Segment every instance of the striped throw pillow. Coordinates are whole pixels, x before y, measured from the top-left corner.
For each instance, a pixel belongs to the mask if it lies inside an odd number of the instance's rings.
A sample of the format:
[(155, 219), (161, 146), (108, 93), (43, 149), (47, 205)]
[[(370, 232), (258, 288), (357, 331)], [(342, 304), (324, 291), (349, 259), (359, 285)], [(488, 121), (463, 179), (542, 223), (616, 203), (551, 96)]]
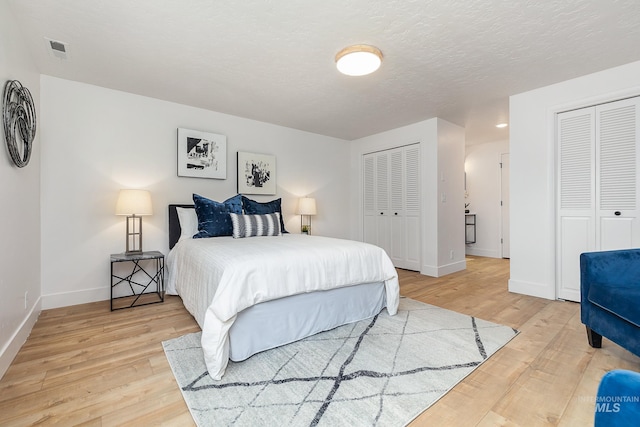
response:
[(260, 236), (278, 236), (282, 235), (280, 224), (280, 213), (276, 213), (257, 215), (246, 215), (230, 213), (231, 219), (233, 226), (233, 231), (232, 236), (235, 238), (240, 238)]

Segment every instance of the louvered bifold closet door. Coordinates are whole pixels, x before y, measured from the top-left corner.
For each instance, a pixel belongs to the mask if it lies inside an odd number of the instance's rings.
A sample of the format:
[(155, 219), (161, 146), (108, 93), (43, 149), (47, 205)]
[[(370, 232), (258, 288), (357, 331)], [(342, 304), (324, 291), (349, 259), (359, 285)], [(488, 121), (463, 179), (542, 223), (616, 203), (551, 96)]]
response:
[(640, 160), (640, 151), (638, 147), (640, 131), (640, 98), (637, 97), (559, 114), (557, 120), (558, 171), (557, 272), (557, 298), (580, 301), (580, 278), (579, 255), (584, 252), (640, 247), (640, 216), (638, 206), (640, 186), (638, 167)]
[(363, 185), (364, 241), (379, 246), (385, 250), (396, 267), (420, 271), (420, 205), (420, 144), (414, 144), (363, 155)]
[(404, 148), (404, 195), (405, 237), (404, 241), (405, 249), (405, 259), (404, 264), (406, 269), (420, 271), (420, 261), (421, 255), (420, 244), (421, 240), (420, 213), (420, 144), (413, 144)]
[(365, 243), (377, 244), (376, 216), (375, 203), (375, 154), (368, 154), (363, 157), (363, 196), (364, 200), (363, 207), (364, 220), (363, 239)]
[(405, 232), (404, 193), (403, 148), (390, 150), (390, 196), (391, 208), (389, 213), (390, 217), (391, 232), (390, 239), (390, 257), (395, 266), (402, 268), (407, 268), (404, 266), (405, 254)]
[(640, 245), (640, 220), (638, 206), (638, 191), (640, 187), (638, 181), (638, 140), (640, 119), (639, 98), (633, 98), (596, 106), (596, 189), (596, 245), (599, 250), (610, 250), (636, 247)]
[(376, 210), (376, 221), (377, 245), (384, 249), (390, 255), (391, 238), (390, 219), (389, 171), (389, 151), (385, 151), (376, 153), (375, 170), (375, 178), (376, 186), (375, 190)]
[(580, 277), (579, 258), (581, 253), (595, 250), (595, 109), (589, 108), (559, 114), (557, 117), (558, 183), (557, 258), (556, 278), (558, 298), (579, 301), (580, 295)]

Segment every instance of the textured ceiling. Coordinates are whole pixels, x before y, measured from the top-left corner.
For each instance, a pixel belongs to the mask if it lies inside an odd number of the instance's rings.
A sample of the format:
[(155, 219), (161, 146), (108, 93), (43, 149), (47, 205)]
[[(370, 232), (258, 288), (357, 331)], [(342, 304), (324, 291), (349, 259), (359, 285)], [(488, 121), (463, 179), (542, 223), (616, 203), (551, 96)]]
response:
[[(508, 120), (508, 96), (640, 59), (640, 0), (424, 0), (420, 1), (364, 0), (219, 0), (108, 0), (8, 0), (27, 41), (33, 57), (42, 73), (350, 140), (438, 116), (467, 128), (467, 142), (475, 143), (508, 138), (508, 130), (495, 129), (496, 122)], [(382, 50), (385, 59), (379, 71), (366, 77), (347, 77), (336, 72), (334, 54), (350, 44), (373, 44)], [(69, 43), (69, 59), (60, 61), (49, 53), (44, 37)]]

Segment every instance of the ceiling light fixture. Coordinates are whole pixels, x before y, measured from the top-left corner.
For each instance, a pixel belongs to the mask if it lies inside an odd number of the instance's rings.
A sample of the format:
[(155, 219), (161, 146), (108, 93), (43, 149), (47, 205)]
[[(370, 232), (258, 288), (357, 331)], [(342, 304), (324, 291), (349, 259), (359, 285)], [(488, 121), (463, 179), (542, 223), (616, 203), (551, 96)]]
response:
[(363, 76), (374, 72), (380, 67), (383, 55), (379, 49), (373, 46), (365, 45), (353, 45), (342, 50), (337, 54), (335, 58), (337, 69), (343, 74), (350, 76)]
[(506, 123), (500, 123), (495, 126), (498, 128), (504, 128), (508, 126), (508, 124)]

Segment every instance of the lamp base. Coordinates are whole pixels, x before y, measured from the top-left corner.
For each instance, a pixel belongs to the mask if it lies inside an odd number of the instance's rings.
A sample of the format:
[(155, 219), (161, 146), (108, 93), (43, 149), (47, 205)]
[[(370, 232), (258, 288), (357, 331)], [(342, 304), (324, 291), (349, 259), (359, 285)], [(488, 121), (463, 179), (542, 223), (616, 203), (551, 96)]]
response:
[[(307, 215), (305, 215), (301, 215), (301, 234), (305, 234), (310, 235), (311, 233), (311, 217)], [(306, 216), (308, 221), (306, 224), (303, 220), (305, 216)]]
[(142, 253), (142, 216), (131, 215), (133, 216), (127, 216), (126, 229), (126, 249), (125, 254), (128, 255), (138, 254)]

